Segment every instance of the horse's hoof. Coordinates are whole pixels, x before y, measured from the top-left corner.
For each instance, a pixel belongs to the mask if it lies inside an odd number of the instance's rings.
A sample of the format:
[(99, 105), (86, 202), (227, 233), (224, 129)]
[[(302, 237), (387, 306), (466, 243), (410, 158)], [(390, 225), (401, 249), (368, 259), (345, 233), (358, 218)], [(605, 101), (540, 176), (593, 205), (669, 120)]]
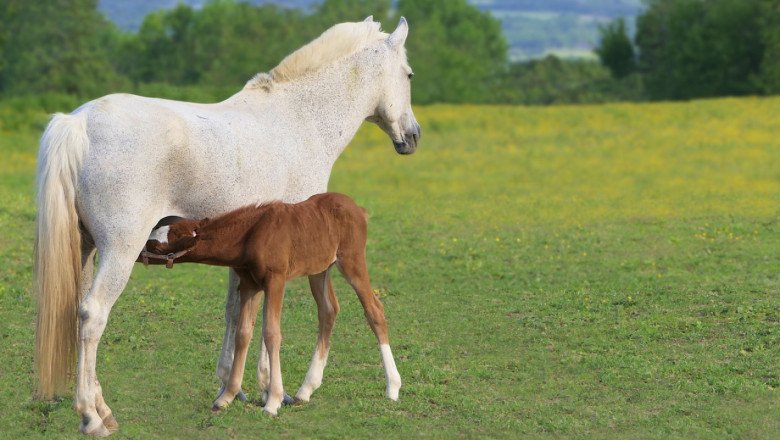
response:
[(393, 401), (398, 401), (399, 397), (399, 389), (395, 388), (397, 389), (388, 389), (386, 392), (386, 397)]
[(113, 415), (114, 414), (108, 414), (107, 416), (103, 418), (103, 425), (107, 428), (110, 433), (116, 432), (118, 430), (119, 426), (118, 422), (116, 420)]
[(278, 413), (277, 410), (272, 410), (265, 408), (263, 408), (263, 411), (269, 416), (274, 418), (278, 417)]
[(82, 422), (79, 431), (84, 434), (96, 437), (106, 437), (112, 434), (110, 430), (103, 424), (102, 420), (98, 419), (97, 423), (90, 423), (90, 418), (86, 418)]
[(214, 414), (220, 413), (219, 412), (227, 406), (221, 406), (215, 403), (212, 407), (210, 411)]

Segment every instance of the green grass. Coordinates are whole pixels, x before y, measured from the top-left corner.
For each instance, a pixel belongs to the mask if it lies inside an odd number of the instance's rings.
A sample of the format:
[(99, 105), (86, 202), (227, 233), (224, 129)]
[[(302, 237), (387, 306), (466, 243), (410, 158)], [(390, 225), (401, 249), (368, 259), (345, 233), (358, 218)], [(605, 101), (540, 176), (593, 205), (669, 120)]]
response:
[[(435, 106), (416, 109), (425, 134), (418, 152), (410, 157), (395, 156), (390, 141), (374, 127), (364, 128), (334, 169), (331, 188), (351, 195), (370, 211), (369, 270), (386, 308), (396, 360), (404, 383), (398, 403), (386, 400), (379, 354), (356, 297), (340, 279), (335, 285), (342, 306), (323, 383), (307, 405), (283, 408), (278, 419), (267, 418), (257, 404), (237, 402), (219, 416), (209, 412), (218, 384), (213, 371), (223, 331), (225, 270), (184, 264), (172, 270), (139, 267), (114, 308), (98, 354), (98, 371), (106, 398), (121, 426), (115, 438), (344, 438), (714, 438), (778, 438), (780, 434), (780, 174), (779, 99), (732, 99), (691, 103), (537, 108), (458, 106)], [(77, 438), (78, 419), (69, 396), (57, 402), (31, 401), (34, 306), (29, 293), (34, 219), (33, 178), (40, 114), (34, 123), (0, 133), (0, 257), (4, 263), (0, 269), (0, 432), (7, 438)], [(282, 365), (287, 392), (295, 392), (306, 372), (316, 337), (316, 309), (303, 281), (288, 285), (283, 318)], [(257, 399), (254, 367), (250, 364), (244, 387)], [(257, 350), (253, 343), (249, 362), (254, 365)]]

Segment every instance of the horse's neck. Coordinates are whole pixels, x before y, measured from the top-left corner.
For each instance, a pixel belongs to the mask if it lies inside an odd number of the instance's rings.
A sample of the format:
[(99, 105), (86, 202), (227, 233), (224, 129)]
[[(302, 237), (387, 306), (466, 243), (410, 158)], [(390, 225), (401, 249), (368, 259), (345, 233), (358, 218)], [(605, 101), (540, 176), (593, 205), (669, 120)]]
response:
[(349, 61), (322, 69), (322, 71), (283, 84), (284, 92), (299, 110), (298, 117), (302, 118), (301, 127), (313, 128), (312, 138), (317, 144), (318, 148), (334, 161), (352, 139), (364, 120), (374, 112), (378, 98), (377, 84), (368, 71), (360, 66), (360, 62), (353, 57)]

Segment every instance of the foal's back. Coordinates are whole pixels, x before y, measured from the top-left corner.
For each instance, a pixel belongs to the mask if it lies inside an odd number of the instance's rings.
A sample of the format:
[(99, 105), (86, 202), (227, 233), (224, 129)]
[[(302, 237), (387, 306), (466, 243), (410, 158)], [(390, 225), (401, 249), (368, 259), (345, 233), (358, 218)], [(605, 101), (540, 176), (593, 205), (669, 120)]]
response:
[(347, 196), (339, 193), (322, 193), (296, 204), (272, 203), (258, 220), (248, 238), (249, 249), (262, 272), (270, 271), (287, 274), (288, 279), (300, 276), (320, 273), (333, 264), (342, 252), (364, 254), (367, 230), (366, 211)]

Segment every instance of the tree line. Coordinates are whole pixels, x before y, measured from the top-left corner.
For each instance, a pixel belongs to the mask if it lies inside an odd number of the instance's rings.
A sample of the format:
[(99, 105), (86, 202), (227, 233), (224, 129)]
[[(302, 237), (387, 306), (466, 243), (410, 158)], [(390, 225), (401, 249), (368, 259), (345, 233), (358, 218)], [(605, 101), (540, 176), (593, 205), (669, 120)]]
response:
[(686, 99), (721, 96), (775, 94), (780, 92), (780, 3), (776, 0), (652, 0), (646, 2), (646, 9), (637, 19), (635, 36), (633, 42), (627, 35), (625, 24), (621, 19), (601, 28), (601, 42), (596, 51), (603, 64), (609, 68), (614, 78), (618, 79), (633, 75), (641, 77), (642, 96), (648, 99)]
[(416, 73), (413, 91), (415, 103), (452, 102), (531, 104), (598, 102), (619, 100), (684, 99), (712, 96), (777, 93), (780, 89), (780, 4), (775, 0), (647, 0), (645, 11), (638, 17), (635, 36), (630, 38), (625, 21), (617, 20), (602, 27), (596, 52), (601, 62), (564, 60), (553, 57), (510, 64), (499, 21), (463, 0), (324, 0), (309, 12), (267, 4), (258, 6), (227, 0), (211, 0), (198, 10), (182, 4), (170, 10), (154, 12), (146, 16), (138, 32), (123, 32), (97, 11), (97, 0), (49, 0), (45, 2), (6, 0), (0, 6), (0, 97), (13, 97), (56, 93), (88, 98), (119, 91), (194, 100), (211, 100), (227, 97), (256, 72), (272, 69), (283, 57), (338, 22), (361, 20), (370, 14), (391, 31), (402, 14), (410, 21), (411, 31), (406, 48)]

